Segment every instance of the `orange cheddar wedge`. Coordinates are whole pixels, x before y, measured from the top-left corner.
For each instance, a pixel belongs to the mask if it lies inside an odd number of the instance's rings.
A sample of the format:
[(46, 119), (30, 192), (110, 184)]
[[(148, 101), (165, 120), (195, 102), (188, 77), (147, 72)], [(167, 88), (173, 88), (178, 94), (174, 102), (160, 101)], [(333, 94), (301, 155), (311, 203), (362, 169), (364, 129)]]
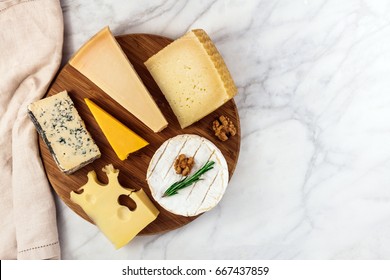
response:
[(85, 97), (85, 101), (96, 121), (113, 149), (117, 155), (119, 159), (124, 160), (128, 157), (129, 154), (134, 152), (150, 144), (142, 138), (119, 121), (111, 115), (109, 114), (89, 99)]

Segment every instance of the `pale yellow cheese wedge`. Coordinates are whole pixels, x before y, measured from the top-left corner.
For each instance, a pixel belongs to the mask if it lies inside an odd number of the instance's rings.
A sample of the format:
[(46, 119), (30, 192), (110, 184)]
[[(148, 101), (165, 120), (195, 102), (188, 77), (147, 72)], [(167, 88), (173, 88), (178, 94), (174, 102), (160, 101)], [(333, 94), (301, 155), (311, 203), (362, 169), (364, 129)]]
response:
[(69, 64), (75, 68), (86, 77), (136, 117), (152, 130), (158, 132), (165, 128), (168, 123), (131, 64), (108, 27), (106, 27), (84, 44), (80, 49), (70, 60)]
[[(88, 182), (76, 192), (71, 191), (70, 196), (71, 201), (79, 205), (84, 211), (99, 228), (103, 233), (114, 245), (117, 249), (122, 247), (132, 240), (140, 231), (157, 218), (159, 211), (153, 204), (142, 189), (137, 191), (125, 188), (120, 185), (118, 181), (118, 177), (119, 171), (110, 164), (106, 166), (103, 170), (106, 174), (109, 182), (105, 185), (98, 181), (95, 171), (88, 172)], [(135, 207), (130, 209), (127, 205), (120, 205), (118, 201), (121, 201), (120, 196), (126, 196), (133, 200)]]
[(154, 79), (165, 96), (178, 120), (183, 129), (211, 113), (236, 95), (237, 89), (231, 76), (220, 54), (211, 40), (204, 30), (197, 29), (190, 32), (173, 42), (146, 61), (145, 64)]
[(117, 155), (119, 159), (124, 160), (128, 157), (129, 154), (138, 150), (150, 144), (142, 138), (100, 107), (93, 102), (89, 99), (85, 97), (85, 101), (96, 121), (106, 137), (111, 146)]

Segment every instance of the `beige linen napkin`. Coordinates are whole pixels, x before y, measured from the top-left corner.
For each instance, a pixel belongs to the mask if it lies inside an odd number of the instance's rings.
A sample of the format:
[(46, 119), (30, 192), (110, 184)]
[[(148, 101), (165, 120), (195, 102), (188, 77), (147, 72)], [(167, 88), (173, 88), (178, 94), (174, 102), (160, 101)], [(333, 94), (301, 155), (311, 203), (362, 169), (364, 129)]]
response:
[(60, 255), (54, 200), (39, 156), (36, 131), (26, 113), (27, 105), (40, 98), (44, 95), (59, 66), (61, 61), (63, 37), (63, 19), (59, 0), (10, 0), (0, 2), (0, 259), (59, 259)]

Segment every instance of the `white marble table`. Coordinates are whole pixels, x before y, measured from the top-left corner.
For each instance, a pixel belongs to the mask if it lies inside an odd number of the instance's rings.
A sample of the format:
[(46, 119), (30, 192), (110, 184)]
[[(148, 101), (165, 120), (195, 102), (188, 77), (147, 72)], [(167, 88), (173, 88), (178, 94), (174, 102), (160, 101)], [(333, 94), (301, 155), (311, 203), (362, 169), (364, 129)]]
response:
[(65, 26), (64, 61), (85, 41), (104, 26), (109, 25), (115, 34), (134, 33), (152, 33), (176, 38), (193, 28), (202, 28), (207, 31), (224, 57), (239, 89), (236, 101), (241, 119), (242, 145), (237, 168), (223, 199), (217, 207), (183, 228), (160, 235), (137, 237), (127, 246), (117, 251), (95, 227), (81, 219), (57, 199), (59, 229), (63, 259), (390, 259), (390, 1), (319, 0), (243, 1), (176, 1), (62, 0)]

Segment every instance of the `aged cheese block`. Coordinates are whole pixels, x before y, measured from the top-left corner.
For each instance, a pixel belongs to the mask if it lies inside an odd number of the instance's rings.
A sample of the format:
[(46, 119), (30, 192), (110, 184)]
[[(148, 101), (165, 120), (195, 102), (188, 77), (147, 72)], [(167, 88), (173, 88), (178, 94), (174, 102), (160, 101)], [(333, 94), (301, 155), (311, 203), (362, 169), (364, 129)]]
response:
[(159, 213), (157, 208), (153, 204), (142, 189), (137, 191), (123, 187), (119, 184), (118, 179), (119, 171), (110, 164), (103, 169), (108, 178), (108, 184), (105, 185), (98, 181), (94, 170), (88, 173), (88, 182), (75, 192), (70, 192), (70, 197), (72, 201), (80, 206), (99, 228), (103, 233), (114, 245), (117, 249), (122, 247), (130, 241), (145, 227), (150, 223), (155, 220)]
[(182, 128), (186, 127), (199, 120), (215, 110), (237, 94), (237, 89), (231, 76), (221, 56), (213, 43), (208, 36), (205, 31), (198, 29), (190, 32), (170, 44), (146, 61), (145, 64), (151, 74), (165, 96), (178, 120)]
[(73, 102), (66, 91), (64, 91), (54, 95), (40, 100), (33, 103), (28, 106), (28, 114), (32, 120), (36, 128), (46, 144), (56, 163), (61, 171), (67, 174), (72, 173), (101, 156), (101, 154), (98, 147), (87, 130), (83, 121), (79, 115), (75, 107)]
[(89, 99), (85, 97), (85, 101), (91, 112), (110, 144), (113, 149), (117, 155), (119, 159), (124, 160), (128, 157), (129, 154), (138, 150), (144, 147), (149, 144), (149, 143), (135, 133), (116, 119), (94, 103)]
[[(175, 214), (185, 216), (195, 216), (211, 209), (219, 203), (227, 187), (229, 177), (227, 164), (225, 159), (220, 150), (211, 142), (205, 138), (196, 135), (188, 134), (184, 134), (169, 139), (163, 143), (153, 156), (148, 167), (147, 174), (147, 179), (153, 198), (165, 209)], [(195, 163), (189, 176), (198, 170), (209, 160), (215, 162), (214, 168), (202, 175), (201, 180), (188, 187), (179, 190), (177, 194), (170, 196), (163, 196), (166, 189), (174, 183), (182, 179), (182, 175), (176, 173), (174, 169), (174, 162), (180, 154), (184, 154), (188, 157), (194, 157)]]
[(136, 117), (152, 130), (158, 132), (165, 128), (168, 123), (150, 94), (147, 90), (128, 59), (112, 34), (109, 28), (106, 27), (89, 40), (70, 60), (69, 64), (75, 68)]

